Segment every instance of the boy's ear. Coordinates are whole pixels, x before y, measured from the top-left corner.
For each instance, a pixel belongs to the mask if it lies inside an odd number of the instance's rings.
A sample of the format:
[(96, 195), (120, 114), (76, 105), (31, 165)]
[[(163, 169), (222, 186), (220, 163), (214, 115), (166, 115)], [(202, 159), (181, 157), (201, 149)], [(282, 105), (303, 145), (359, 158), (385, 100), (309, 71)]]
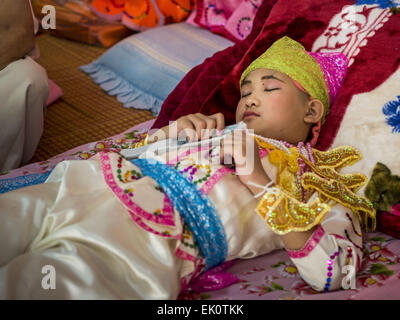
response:
[(309, 124), (313, 124), (316, 123), (321, 120), (324, 113), (324, 106), (322, 102), (317, 99), (313, 99), (307, 102), (307, 111), (304, 117), (304, 122)]

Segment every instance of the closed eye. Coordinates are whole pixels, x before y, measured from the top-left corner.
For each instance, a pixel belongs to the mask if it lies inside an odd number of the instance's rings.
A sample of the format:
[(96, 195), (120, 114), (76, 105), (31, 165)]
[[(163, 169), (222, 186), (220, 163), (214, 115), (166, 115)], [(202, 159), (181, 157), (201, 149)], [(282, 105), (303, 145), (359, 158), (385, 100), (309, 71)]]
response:
[(281, 89), (279, 88), (273, 88), (271, 89), (264, 89), (264, 91), (269, 92)]
[(251, 93), (250, 91), (249, 93), (245, 93), (241, 95), (241, 99), (242, 98), (249, 96)]

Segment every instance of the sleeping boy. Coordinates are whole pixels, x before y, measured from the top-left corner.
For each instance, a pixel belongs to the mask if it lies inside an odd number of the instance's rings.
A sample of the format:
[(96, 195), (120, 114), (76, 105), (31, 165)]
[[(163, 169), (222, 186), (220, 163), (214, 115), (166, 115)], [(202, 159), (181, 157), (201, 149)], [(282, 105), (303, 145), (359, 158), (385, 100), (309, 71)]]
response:
[[(236, 121), (246, 123), (246, 130), (235, 130), (223, 139), (217, 154), (214, 147), (203, 146), (194, 148), (182, 146), (177, 153), (128, 161), (116, 153), (103, 152), (86, 161), (64, 161), (55, 168), (45, 183), (13, 191), (0, 196), (0, 298), (115, 299), (175, 299), (191, 280), (202, 272), (223, 262), (238, 258), (251, 258), (282, 248), (286, 250), (304, 280), (316, 290), (325, 291), (351, 287), (343, 270), (360, 270), (362, 256), (362, 229), (375, 228), (375, 212), (371, 203), (356, 193), (367, 180), (363, 174), (340, 174), (338, 170), (360, 159), (358, 151), (348, 146), (322, 152), (312, 148), (318, 136), (318, 129), (324, 120), (345, 76), (348, 60), (341, 54), (325, 54), (309, 53), (297, 42), (286, 36), (277, 41), (245, 70), (240, 81), (241, 98), (237, 106)], [(148, 136), (140, 145), (164, 138), (176, 138), (183, 132), (193, 132), (191, 140), (206, 139), (213, 129), (221, 130), (225, 127), (223, 115), (187, 115)], [(55, 290), (44, 290), (42, 284), (42, 267), (51, 265), (57, 271)], [(234, 169), (221, 164), (228, 155), (233, 159)]]

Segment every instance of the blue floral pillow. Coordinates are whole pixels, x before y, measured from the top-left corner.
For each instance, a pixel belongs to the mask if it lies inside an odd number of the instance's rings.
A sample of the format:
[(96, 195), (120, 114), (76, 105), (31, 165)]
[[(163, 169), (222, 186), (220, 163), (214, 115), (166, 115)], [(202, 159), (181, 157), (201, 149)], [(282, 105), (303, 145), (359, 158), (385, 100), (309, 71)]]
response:
[(184, 23), (178, 23), (148, 30), (131, 36), (123, 40), (111, 48), (98, 59), (87, 65), (79, 67), (86, 73), (110, 95), (115, 95), (124, 107), (151, 110), (155, 116), (159, 113), (163, 102), (169, 94), (189, 71), (194, 67), (202, 63), (204, 59), (211, 56), (215, 53), (232, 45), (232, 42), (207, 30)]

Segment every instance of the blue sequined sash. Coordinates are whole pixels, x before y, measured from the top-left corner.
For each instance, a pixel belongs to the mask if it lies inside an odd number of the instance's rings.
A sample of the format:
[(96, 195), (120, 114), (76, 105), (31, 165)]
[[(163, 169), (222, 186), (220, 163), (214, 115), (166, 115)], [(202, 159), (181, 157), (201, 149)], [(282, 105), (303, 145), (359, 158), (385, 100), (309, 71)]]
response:
[(222, 223), (217, 214), (214, 206), (205, 194), (199, 190), (176, 170), (153, 159), (135, 159), (130, 161), (135, 165), (140, 168), (143, 174), (152, 178), (156, 181), (166, 194), (174, 206), (180, 213), (184, 221), (189, 227), (199, 247), (201, 253), (204, 257), (206, 262), (206, 270), (221, 263), (227, 258), (228, 247), (225, 232)]
[(20, 176), (12, 178), (2, 179), (0, 181), (0, 194), (19, 189), (25, 187), (44, 183), (49, 176), (52, 171), (51, 169), (50, 171), (43, 173)]

